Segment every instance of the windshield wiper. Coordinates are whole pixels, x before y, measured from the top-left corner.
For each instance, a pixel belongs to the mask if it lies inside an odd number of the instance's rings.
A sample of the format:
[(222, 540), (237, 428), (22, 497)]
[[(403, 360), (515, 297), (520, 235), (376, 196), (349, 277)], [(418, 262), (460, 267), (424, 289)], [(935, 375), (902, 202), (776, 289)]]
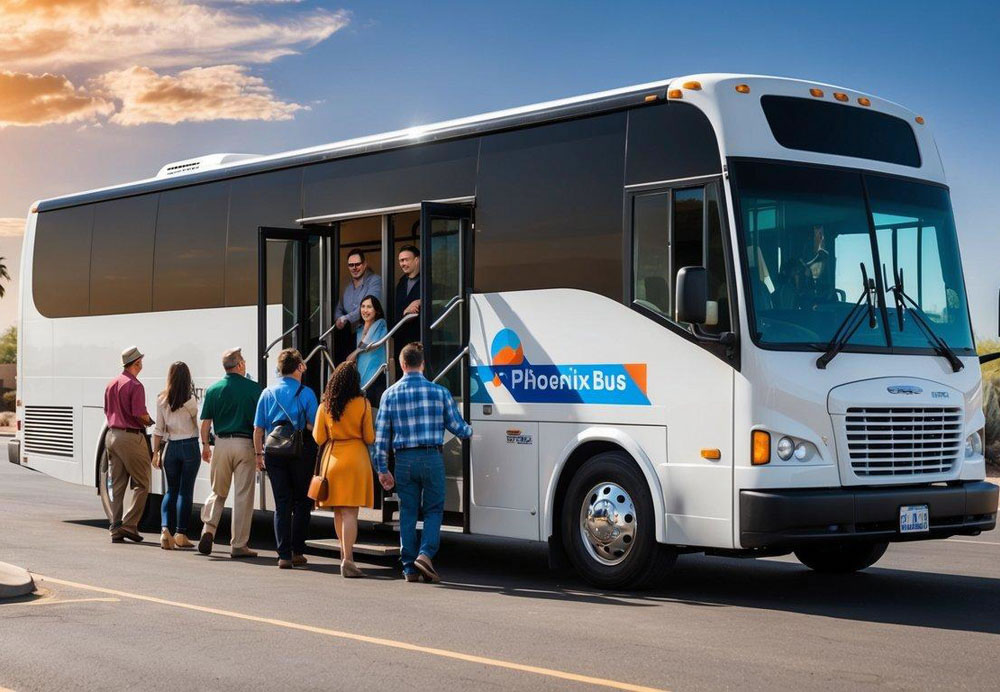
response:
[(887, 289), (894, 294), (896, 304), (899, 329), (903, 332), (904, 324), (903, 315), (907, 301), (910, 305), (909, 311), (913, 320), (918, 326), (937, 353), (945, 358), (952, 367), (954, 372), (962, 370), (964, 366), (952, 348), (938, 335), (934, 332), (929, 323), (929, 319), (912, 297), (905, 293), (903, 286), (903, 269), (898, 267), (895, 271), (895, 285)]
[(863, 280), (863, 292), (837, 329), (827, 346), (824, 354), (817, 359), (816, 363), (817, 369), (825, 369), (829, 363), (846, 345), (860, 327), (864, 313), (862, 307), (862, 303), (866, 304), (869, 328), (875, 328), (877, 323), (871, 298), (871, 292), (875, 289), (874, 280), (870, 279), (862, 262), (860, 266)]

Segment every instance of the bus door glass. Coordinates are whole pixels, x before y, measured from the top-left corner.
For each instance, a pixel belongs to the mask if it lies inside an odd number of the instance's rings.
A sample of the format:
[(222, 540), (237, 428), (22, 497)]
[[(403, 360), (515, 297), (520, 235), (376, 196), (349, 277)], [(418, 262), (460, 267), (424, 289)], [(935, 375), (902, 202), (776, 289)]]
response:
[[(420, 239), (421, 261), (421, 340), (424, 347), (426, 377), (450, 389), (465, 419), (469, 416), (468, 387), (469, 381), (468, 362), (470, 270), (468, 246), (471, 235), (472, 211), (470, 206), (424, 202), (421, 207)], [(446, 475), (446, 523), (450, 512), (463, 512), (467, 506), (468, 489), (466, 482), (469, 459), (468, 444), (453, 438), (448, 432), (444, 452)]]

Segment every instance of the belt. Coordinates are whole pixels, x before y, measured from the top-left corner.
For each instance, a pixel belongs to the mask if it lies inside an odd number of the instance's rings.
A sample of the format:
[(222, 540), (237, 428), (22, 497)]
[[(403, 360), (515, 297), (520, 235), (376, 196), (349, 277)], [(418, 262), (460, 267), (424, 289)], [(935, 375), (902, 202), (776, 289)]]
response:
[(215, 437), (223, 439), (235, 438), (248, 439), (252, 439), (252, 434), (246, 433), (217, 433)]
[(413, 451), (424, 450), (431, 450), (442, 451), (442, 445), (419, 445), (417, 446), (401, 448), (394, 450), (397, 452)]
[(139, 428), (129, 428), (111, 427), (112, 430), (116, 430), (126, 432), (140, 434), (144, 434), (146, 430)]

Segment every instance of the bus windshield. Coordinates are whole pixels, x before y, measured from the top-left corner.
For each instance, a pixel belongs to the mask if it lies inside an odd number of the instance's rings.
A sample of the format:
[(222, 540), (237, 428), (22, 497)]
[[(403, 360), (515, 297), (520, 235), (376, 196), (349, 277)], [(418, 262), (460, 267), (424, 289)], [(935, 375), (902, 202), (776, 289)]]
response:
[(824, 349), (854, 304), (864, 295), (863, 264), (867, 277), (882, 279), (871, 297), (877, 308), (874, 328), (865, 318), (844, 350), (931, 349), (928, 339), (905, 307), (901, 331), (893, 288), (900, 278), (904, 292), (918, 305), (934, 332), (957, 352), (974, 353), (972, 333), (952, 211), (947, 190), (938, 186), (871, 174), (798, 165), (755, 162), (735, 163), (734, 194), (737, 198), (745, 266), (748, 270), (751, 301), (750, 324), (760, 345)]

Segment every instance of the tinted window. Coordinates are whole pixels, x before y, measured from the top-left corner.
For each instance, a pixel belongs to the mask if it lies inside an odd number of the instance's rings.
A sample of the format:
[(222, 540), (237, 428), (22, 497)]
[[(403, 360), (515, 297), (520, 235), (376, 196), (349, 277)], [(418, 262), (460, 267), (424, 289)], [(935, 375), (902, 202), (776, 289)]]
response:
[(36, 308), (47, 317), (61, 317), (87, 315), (89, 311), (90, 265), (91, 243), (94, 207), (90, 205), (42, 213), (37, 218), (33, 255), (32, 290)]
[(767, 95), (761, 98), (762, 108), (777, 142), (787, 148), (868, 159), (914, 167), (922, 165), (915, 136), (909, 123), (899, 118), (864, 108), (792, 97)]
[(151, 310), (154, 233), (158, 195), (147, 195), (100, 203), (95, 208), (90, 280), (90, 314), (109, 314), (144, 312)]
[(482, 141), (476, 214), (476, 251), (475, 282), (477, 291), (490, 291), (563, 287), (589, 290), (621, 301), (622, 293), (622, 184), (624, 172), (625, 113), (618, 113), (488, 136)]
[(153, 310), (171, 310), (219, 307), (223, 305), (226, 232), (229, 182), (223, 182), (162, 192), (157, 220), (154, 271)]
[[(262, 226), (285, 228), (298, 228), (297, 219), (301, 217), (301, 170), (293, 169), (232, 180), (226, 254), (225, 291), (225, 306), (257, 305), (258, 252), (258, 229)], [(270, 264), (268, 268), (269, 302), (274, 303), (280, 302), (282, 277), (283, 253), (269, 253)]]
[(720, 153), (714, 131), (707, 117), (694, 106), (672, 102), (632, 109), (628, 116), (628, 149), (626, 161), (626, 183), (631, 184), (721, 173)]
[(669, 283), (670, 249), (669, 238), (670, 192), (657, 192), (648, 194), (636, 195), (633, 199), (633, 261), (635, 281), (634, 293), (636, 302), (665, 316), (670, 314), (671, 290)]
[(303, 184), (304, 216), (311, 216), (415, 203), (426, 200), (474, 195), (475, 187), (478, 140), (471, 139), (414, 147), (344, 159), (305, 168)]

